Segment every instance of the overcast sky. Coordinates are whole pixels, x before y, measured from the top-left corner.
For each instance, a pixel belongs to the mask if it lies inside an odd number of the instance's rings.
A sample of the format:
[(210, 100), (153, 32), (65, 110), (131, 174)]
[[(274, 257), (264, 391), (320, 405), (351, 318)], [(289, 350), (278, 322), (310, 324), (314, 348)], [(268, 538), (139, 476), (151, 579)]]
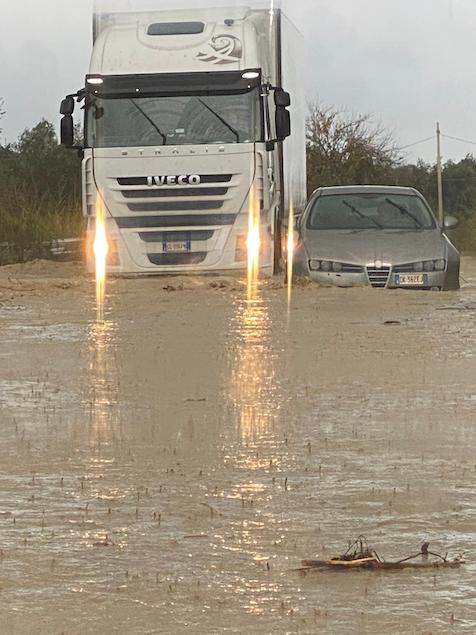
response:
[[(304, 33), (308, 58), (305, 64), (307, 97), (343, 107), (352, 112), (372, 113), (377, 121), (393, 131), (399, 144), (403, 146), (433, 135), (437, 119), (441, 122), (442, 131), (448, 135), (476, 141), (476, 0), (284, 0), (287, 13), (301, 26)], [(58, 123), (58, 105), (62, 96), (83, 86), (91, 49), (91, 20), (93, 0), (0, 0), (1, 15), (0, 28), (0, 96), (4, 96), (7, 115), (1, 120), (2, 140), (13, 141), (24, 128), (33, 126), (43, 117)], [(476, 150), (476, 146), (443, 139), (444, 158), (458, 159)], [(431, 141), (407, 150), (407, 158), (413, 161), (417, 156), (433, 162), (436, 144)], [(197, 5), (207, 5), (207, 0), (198, 0)], [(238, 4), (253, 4), (244, 0)]]

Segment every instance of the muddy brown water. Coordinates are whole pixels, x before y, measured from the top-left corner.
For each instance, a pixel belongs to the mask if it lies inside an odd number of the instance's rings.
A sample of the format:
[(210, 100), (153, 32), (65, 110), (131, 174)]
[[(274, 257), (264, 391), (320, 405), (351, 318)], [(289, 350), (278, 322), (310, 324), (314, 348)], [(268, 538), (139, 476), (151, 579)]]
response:
[[(42, 263), (0, 269), (0, 417), (2, 436), (0, 447), (0, 632), (17, 634), (170, 633), (222, 633), (427, 634), (476, 632), (476, 350), (474, 334), (476, 311), (476, 260), (464, 260), (465, 284), (459, 293), (387, 292), (365, 289), (297, 288), (288, 318), (285, 289), (266, 283), (250, 302), (240, 281), (138, 279), (109, 281), (105, 324), (95, 324), (94, 287), (77, 266)], [(455, 570), (297, 574), (301, 559), (337, 555), (345, 550), (348, 540), (363, 533), (379, 553), (389, 559), (415, 552), (426, 539), (437, 552), (466, 553), (467, 565)]]

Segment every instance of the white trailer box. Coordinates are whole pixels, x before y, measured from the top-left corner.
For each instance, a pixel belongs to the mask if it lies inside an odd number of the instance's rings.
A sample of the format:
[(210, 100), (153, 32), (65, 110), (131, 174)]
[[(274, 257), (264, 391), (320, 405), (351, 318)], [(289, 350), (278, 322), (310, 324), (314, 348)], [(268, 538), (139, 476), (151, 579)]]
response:
[[(305, 117), (300, 70), (300, 35), (279, 9), (255, 9), (243, 6), (162, 10), (97, 12), (93, 17), (94, 43), (90, 69), (84, 88), (62, 102), (62, 136), (66, 146), (71, 144), (70, 125), (72, 97), (82, 102), (85, 112), (85, 145), (83, 167), (83, 198), (89, 233), (93, 234), (96, 209), (99, 201), (105, 208), (110, 251), (108, 270), (115, 273), (161, 273), (214, 272), (246, 269), (246, 239), (250, 205), (259, 206), (261, 225), (260, 269), (269, 274), (276, 270), (280, 257), (282, 219), (287, 217), (290, 200), (298, 213), (305, 203)], [(287, 92), (292, 90), (290, 107)]]

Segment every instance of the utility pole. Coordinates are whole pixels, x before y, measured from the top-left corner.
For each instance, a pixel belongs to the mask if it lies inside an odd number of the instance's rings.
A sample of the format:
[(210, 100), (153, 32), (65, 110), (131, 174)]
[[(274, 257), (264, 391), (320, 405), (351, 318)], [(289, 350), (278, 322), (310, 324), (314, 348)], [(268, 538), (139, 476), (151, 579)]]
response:
[(438, 219), (442, 227), (444, 223), (443, 197), (442, 178), (442, 168), (441, 145), (441, 135), (439, 122), (437, 122), (437, 176), (438, 198)]

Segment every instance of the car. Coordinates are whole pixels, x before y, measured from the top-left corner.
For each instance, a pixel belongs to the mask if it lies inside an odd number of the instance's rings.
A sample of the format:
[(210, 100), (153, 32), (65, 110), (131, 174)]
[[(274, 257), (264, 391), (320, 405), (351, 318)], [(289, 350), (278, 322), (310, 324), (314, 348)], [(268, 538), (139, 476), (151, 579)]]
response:
[(312, 195), (296, 224), (294, 262), (294, 277), (307, 277), (322, 284), (347, 287), (352, 286), (368, 286), (381, 289), (402, 288), (444, 290), (459, 289), (460, 254), (447, 235), (446, 231), (457, 226), (457, 218), (446, 216), (443, 228), (438, 222), (431, 208), (421, 193), (412, 188), (391, 186), (340, 186), (319, 188)]

